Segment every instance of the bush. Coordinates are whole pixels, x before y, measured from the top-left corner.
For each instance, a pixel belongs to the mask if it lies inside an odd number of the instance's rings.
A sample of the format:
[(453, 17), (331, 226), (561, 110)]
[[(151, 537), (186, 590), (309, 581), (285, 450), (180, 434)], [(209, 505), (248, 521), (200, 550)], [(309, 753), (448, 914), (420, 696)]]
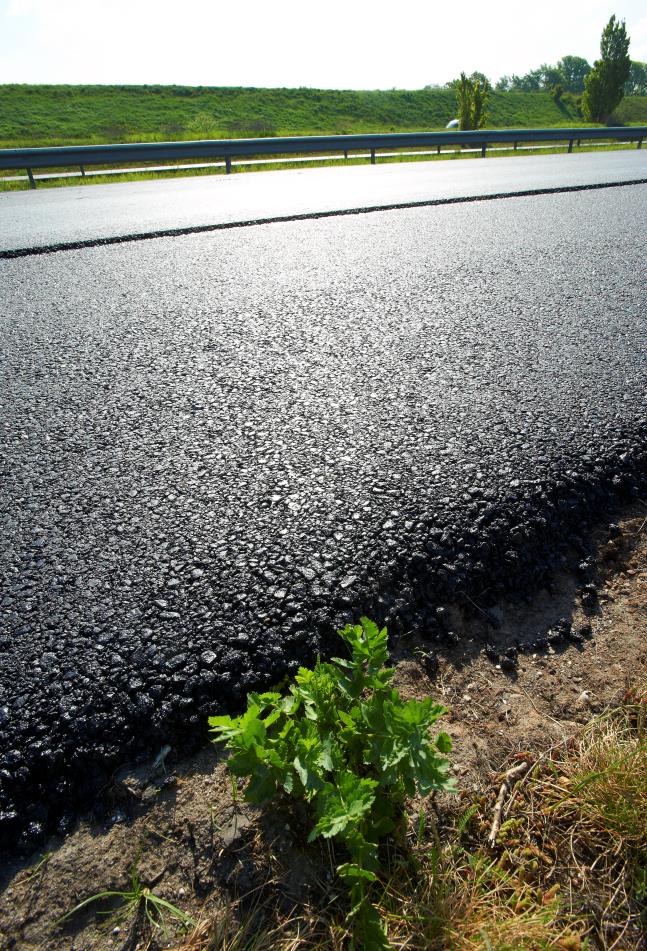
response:
[(465, 73), (461, 73), (460, 79), (454, 83), (457, 101), (459, 125), (461, 130), (476, 130), (484, 127), (487, 120), (487, 114), (485, 110), (487, 102), (489, 87), (487, 80), (483, 81), (475, 76), (467, 77)]
[(451, 750), (451, 739), (442, 731), (432, 742), (428, 730), (447, 710), (430, 699), (403, 701), (391, 684), (394, 670), (383, 666), (388, 658), (386, 627), (382, 630), (364, 617), (359, 625), (349, 625), (338, 633), (352, 652), (350, 659), (333, 658), (331, 664), (318, 661), (313, 669), (301, 668), (286, 697), (276, 692), (248, 695), (247, 710), (241, 717), (215, 716), (208, 719), (215, 742), (225, 742), (232, 753), (228, 765), (233, 776), (250, 776), (245, 795), (250, 803), (263, 804), (279, 792), (308, 803), (313, 819), (309, 842), (319, 837), (338, 839), (350, 858), (336, 869), (350, 891), (350, 919), (358, 946), (367, 949), (389, 948), (377, 910), (370, 901), (370, 889), (380, 870), (379, 843), (403, 822), (405, 797), (453, 789), (445, 755)]

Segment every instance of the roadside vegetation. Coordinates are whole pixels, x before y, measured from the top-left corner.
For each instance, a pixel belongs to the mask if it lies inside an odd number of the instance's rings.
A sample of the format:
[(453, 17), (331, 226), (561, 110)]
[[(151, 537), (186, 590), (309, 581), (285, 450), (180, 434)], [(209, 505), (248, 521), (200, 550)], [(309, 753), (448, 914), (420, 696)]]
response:
[(319, 837), (335, 842), (348, 859), (337, 866), (336, 873), (345, 885), (349, 898), (347, 921), (353, 936), (352, 945), (372, 951), (389, 947), (383, 923), (375, 905), (379, 872), (384, 872), (383, 843), (389, 835), (394, 842), (405, 840), (405, 798), (453, 790), (456, 781), (448, 775), (451, 738), (441, 731), (432, 742), (428, 731), (448, 710), (430, 699), (404, 701), (392, 684), (394, 668), (388, 668), (387, 630), (362, 617), (360, 625), (349, 625), (339, 632), (351, 658), (333, 658), (331, 663), (318, 662), (313, 670), (301, 667), (286, 697), (278, 693), (250, 694), (246, 713), (235, 719), (228, 716), (211, 716), (209, 724), (216, 741), (224, 741), (232, 754), (228, 764), (233, 776), (250, 778), (244, 795), (251, 804), (262, 805), (280, 793), (306, 804), (310, 817), (309, 844)]
[[(278, 135), (375, 133), (442, 129), (457, 115), (454, 88), (432, 88), (420, 90), (357, 91), (302, 89), (271, 89), (164, 86), (69, 86), (0, 85), (0, 148), (12, 147), (214, 138), (273, 136)], [(583, 124), (576, 96), (568, 93), (556, 101), (548, 90), (533, 92), (492, 90), (488, 102), (488, 125), (493, 128), (537, 128)], [(647, 96), (625, 98), (614, 115), (617, 122), (647, 123)]]
[[(384, 666), (388, 659), (386, 631), (366, 620), (340, 631), (348, 656), (302, 669), (284, 691), (248, 695), (247, 711), (239, 717), (211, 717), (213, 739), (228, 746), (233, 818), (246, 832), (218, 854), (217, 861), (239, 869), (241, 883), (250, 882), (244, 870), (255, 852), (267, 871), (261, 883), (241, 889), (206, 915), (189, 915), (141, 883), (135, 866), (128, 889), (91, 894), (58, 920), (61, 927), (95, 907), (104, 915), (101, 931), (130, 948), (174, 947), (178, 951), (385, 951), (390, 948), (426, 951), (594, 951), (639, 951), (647, 931), (647, 684), (625, 690), (621, 703), (593, 717), (575, 733), (547, 748), (512, 751), (488, 791), (471, 792), (449, 777), (451, 742), (443, 731), (432, 737), (429, 728), (449, 712), (430, 698), (405, 699), (392, 687), (393, 669)], [(298, 879), (302, 900), (285, 904), (288, 881)], [(260, 811), (246, 814), (240, 795)], [(292, 846), (279, 845), (288, 828)]]
[[(246, 796), (257, 803), (277, 794), (313, 803), (316, 822), (307, 842), (323, 835), (334, 842), (329, 864), (351, 857), (336, 868), (351, 889), (322, 914), (314, 909), (295, 909), (289, 916), (269, 899), (241, 920), (231, 908), (216, 921), (201, 921), (181, 948), (186, 951), (336, 948), (367, 949), (407, 948), (464, 951), (638, 949), (647, 933), (647, 687), (627, 690), (621, 705), (592, 719), (578, 735), (541, 753), (523, 750), (513, 755), (490, 794), (473, 799), (464, 791), (456, 802), (436, 796), (449, 789), (445, 756), (452, 746), (443, 732), (432, 743), (427, 728), (446, 711), (430, 701), (404, 703), (388, 685), (393, 671), (385, 669), (386, 635), (364, 619), (361, 626), (339, 632), (352, 650), (352, 660), (301, 671), (286, 700), (250, 698), (248, 712), (236, 721), (213, 717), (212, 727), (234, 752), (229, 764), (235, 776), (251, 775)], [(274, 750), (291, 742), (292, 715), (299, 707), (307, 748), (295, 752), (294, 765), (272, 761)], [(275, 737), (271, 743), (263, 729), (252, 738), (263, 705)], [(328, 750), (338, 742), (340, 747), (332, 758)]]
[[(529, 766), (505, 803), (507, 815), (490, 847), (492, 797), (483, 797), (472, 803), (464, 796), (461, 809), (440, 813), (420, 811), (418, 820), (411, 822), (407, 847), (393, 850), (390, 866), (381, 877), (380, 910), (393, 947), (463, 951), (554, 948), (572, 951), (587, 948), (619, 949), (640, 948), (647, 924), (644, 905), (647, 897), (647, 743), (638, 723), (647, 702), (636, 694), (623, 706), (593, 720), (578, 738), (534, 759), (529, 752), (520, 753), (509, 773), (524, 763)], [(272, 925), (252, 939), (251, 921), (230, 923), (230, 943), (209, 943), (209, 925), (201, 924), (184, 948), (248, 947), (276, 949), (344, 946), (344, 926), (332, 913), (328, 922), (283, 920), (266, 907), (263, 912), (273, 918)], [(211, 925), (218, 934), (222, 921)], [(419, 818), (429, 815), (429, 827)], [(439, 834), (435, 823), (443, 823)]]
[(582, 99), (582, 110), (584, 117), (592, 121), (607, 121), (614, 111), (619, 105), (624, 95), (625, 86), (630, 79), (631, 65), (629, 54), (630, 42), (626, 30), (624, 21), (618, 21), (612, 15), (602, 34), (600, 48), (600, 57), (584, 80), (585, 89)]
[(460, 77), (454, 85), (457, 102), (458, 123), (460, 130), (475, 130), (486, 128), (488, 119), (486, 108), (489, 99), (490, 87), (486, 77), (482, 78), (475, 74), (471, 77), (467, 77), (465, 73), (461, 73)]

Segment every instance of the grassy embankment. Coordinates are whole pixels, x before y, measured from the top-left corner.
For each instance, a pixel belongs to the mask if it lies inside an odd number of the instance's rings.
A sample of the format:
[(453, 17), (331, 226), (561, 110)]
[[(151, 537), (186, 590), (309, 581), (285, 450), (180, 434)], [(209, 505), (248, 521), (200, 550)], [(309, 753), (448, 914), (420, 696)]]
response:
[[(0, 148), (95, 143), (312, 134), (344, 134), (364, 132), (397, 132), (442, 129), (455, 113), (455, 94), (447, 89), (370, 91), (152, 86), (72, 86), (0, 85)], [(584, 125), (573, 97), (568, 95), (558, 104), (546, 93), (491, 93), (488, 125), (493, 128), (533, 128)], [(618, 123), (647, 123), (647, 97), (633, 97), (623, 102), (617, 112)]]
[[(53, 145), (60, 144), (214, 137), (382, 132), (443, 128), (455, 114), (455, 97), (451, 90), (389, 91), (349, 91), (298, 89), (260, 89), (163, 86), (46, 86), (14, 85), (0, 87), (0, 147)], [(572, 102), (558, 107), (548, 94), (494, 93), (491, 98), (490, 117), (493, 127), (519, 126), (535, 127), (571, 124), (578, 117)]]

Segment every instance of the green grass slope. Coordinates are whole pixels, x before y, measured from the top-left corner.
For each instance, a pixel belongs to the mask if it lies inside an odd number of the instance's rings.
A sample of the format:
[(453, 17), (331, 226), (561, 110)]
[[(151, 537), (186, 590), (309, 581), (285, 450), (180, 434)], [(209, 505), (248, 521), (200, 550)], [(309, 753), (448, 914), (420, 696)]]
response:
[[(454, 92), (446, 89), (370, 91), (188, 87), (176, 86), (73, 86), (5, 85), (0, 86), (0, 146), (36, 145), (214, 137), (400, 131), (443, 128), (455, 114)], [(495, 92), (490, 96), (489, 127), (539, 127), (582, 124), (572, 98), (557, 105), (547, 93)], [(638, 103), (625, 99), (626, 121), (647, 121), (647, 98)]]
[[(0, 146), (36, 145), (199, 138), (396, 131), (443, 128), (455, 114), (455, 99), (452, 90), (438, 89), (421, 90), (359, 91), (300, 89), (273, 89), (164, 86), (75, 86), (1, 85), (0, 90)], [(514, 127), (547, 127), (582, 123), (572, 95), (556, 104), (548, 93), (494, 92), (490, 96), (488, 125), (493, 128)], [(618, 120), (628, 123), (647, 122), (647, 96), (625, 99), (617, 111)]]

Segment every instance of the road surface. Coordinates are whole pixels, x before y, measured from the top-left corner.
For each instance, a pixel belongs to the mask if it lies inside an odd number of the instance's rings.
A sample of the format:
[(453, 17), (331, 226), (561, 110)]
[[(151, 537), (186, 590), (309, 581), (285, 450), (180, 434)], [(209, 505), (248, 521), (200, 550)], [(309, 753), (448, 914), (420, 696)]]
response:
[[(197, 737), (208, 712), (238, 703), (249, 687), (274, 681), (298, 660), (330, 646), (333, 629), (361, 611), (387, 621), (392, 631), (415, 631), (435, 641), (451, 637), (436, 609), (466, 594), (485, 608), (511, 587), (520, 592), (535, 590), (561, 553), (612, 500), (645, 484), (645, 358), (647, 185), (452, 205), (266, 225), (0, 261), (1, 445), (0, 468), (0, 726), (2, 730), (0, 828), (6, 839), (26, 828), (23, 844), (34, 847), (77, 799), (99, 787), (129, 749), (157, 749), (187, 731)], [(47, 203), (59, 193), (18, 196)]]
[(252, 172), (239, 175), (44, 189), (31, 192), (0, 193), (0, 251), (43, 246), (236, 222), (398, 204), (643, 179), (647, 179), (647, 149), (631, 151), (515, 157), (486, 160), (444, 161), (283, 171), (271, 173)]

